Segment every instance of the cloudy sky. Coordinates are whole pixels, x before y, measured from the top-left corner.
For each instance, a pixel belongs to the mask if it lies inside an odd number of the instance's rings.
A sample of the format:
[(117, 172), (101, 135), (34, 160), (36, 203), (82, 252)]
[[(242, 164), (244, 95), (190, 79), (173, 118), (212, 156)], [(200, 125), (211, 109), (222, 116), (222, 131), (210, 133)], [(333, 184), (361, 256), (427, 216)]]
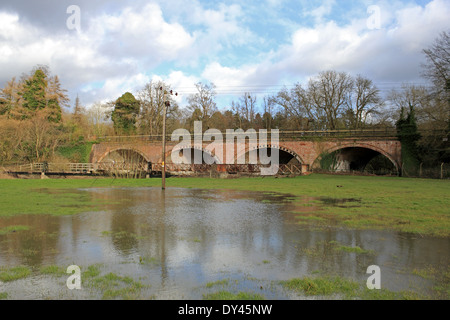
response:
[[(183, 106), (188, 95), (195, 92), (194, 84), (200, 81), (206, 83), (213, 82), (217, 87), (219, 107), (223, 108), (247, 90), (260, 96), (276, 92), (284, 86), (291, 87), (295, 82), (306, 83), (308, 78), (329, 69), (363, 75), (375, 81), (383, 92), (404, 82), (423, 83), (420, 73), (420, 65), (424, 60), (422, 49), (428, 47), (441, 32), (450, 29), (450, 0), (365, 1), (341, 0), (308, 1), (304, 0), (217, 1), (155, 0), (151, 1), (131, 0), (112, 1), (98, 0), (0, 0), (0, 87), (13, 77), (27, 73), (38, 64), (48, 65), (53, 73), (59, 76), (72, 101), (79, 95), (83, 104), (88, 106), (94, 102), (116, 99), (127, 91), (134, 93), (151, 80), (164, 80), (181, 94), (179, 102)], [(71, 4), (79, 7), (79, 17), (72, 9)]]

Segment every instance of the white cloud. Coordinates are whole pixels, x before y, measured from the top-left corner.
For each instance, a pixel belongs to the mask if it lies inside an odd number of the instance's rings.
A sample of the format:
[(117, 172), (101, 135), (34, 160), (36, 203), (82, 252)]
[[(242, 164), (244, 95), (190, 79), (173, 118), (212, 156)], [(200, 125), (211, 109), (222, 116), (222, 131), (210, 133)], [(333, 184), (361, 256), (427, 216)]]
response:
[(168, 23), (164, 20), (162, 11), (158, 5), (154, 4), (148, 4), (142, 8), (134, 8), (128, 7), (121, 11), (119, 15), (104, 14), (92, 20), (91, 26), (87, 32), (94, 34), (93, 38), (97, 39), (100, 43), (100, 50), (104, 55), (111, 56), (130, 56), (136, 59), (143, 59), (147, 61), (152, 65), (156, 65), (161, 61), (174, 59), (178, 57), (181, 51), (191, 46), (194, 40), (192, 36), (178, 23)]
[(425, 7), (415, 6), (393, 10), (393, 14), (396, 24), (384, 26), (379, 30), (367, 30), (365, 18), (354, 19), (351, 23), (342, 26), (333, 21), (324, 22), (311, 27), (304, 27), (299, 29), (294, 33), (290, 44), (284, 46), (276, 53), (277, 57), (273, 67), (295, 76), (310, 75), (328, 69), (334, 69), (356, 73), (361, 73), (384, 80), (389, 79), (395, 80), (406, 79), (417, 80), (420, 72), (420, 62), (423, 58), (422, 49), (426, 48), (442, 30), (443, 26), (448, 25), (447, 21), (450, 14), (450, 3), (442, 0), (434, 0)]
[(323, 23), (325, 18), (325, 16), (329, 15), (332, 11), (333, 7), (336, 3), (336, 0), (325, 0), (320, 6), (310, 11), (305, 13), (306, 16), (312, 16), (314, 19), (316, 23)]
[[(325, 1), (317, 5), (301, 0), (303, 11), (297, 12), (287, 0), (267, 0), (257, 5), (232, 2), (208, 4), (193, 0), (188, 7), (181, 0), (168, 0), (167, 2), (138, 4), (128, 1), (115, 10), (99, 5), (100, 11), (88, 12), (87, 3), (82, 6), (82, 32), (78, 34), (66, 28), (64, 22), (60, 29), (52, 29), (57, 22), (46, 25), (25, 17), (18, 12), (0, 10), (0, 84), (31, 70), (36, 64), (47, 64), (61, 79), (63, 85), (74, 96), (80, 91), (87, 103), (98, 100), (115, 99), (126, 91), (138, 89), (155, 74), (159, 74), (178, 91), (193, 93), (196, 81), (212, 81), (220, 88), (266, 84), (274, 85), (284, 81), (291, 83), (304, 79), (326, 69), (333, 69), (362, 74), (375, 80), (388, 81), (413, 81), (419, 77), (423, 49), (430, 45), (440, 32), (447, 28), (450, 14), (450, 1), (434, 0), (423, 6), (412, 3), (380, 1), (382, 25), (380, 30), (368, 30), (366, 22), (368, 15), (363, 5), (352, 5), (347, 12), (334, 0)], [(270, 31), (263, 21), (256, 21), (260, 15), (270, 20)]]
[(236, 87), (244, 85), (248, 80), (255, 72), (259, 66), (243, 66), (239, 68), (224, 67), (217, 62), (214, 62), (208, 65), (207, 65), (202, 74), (202, 77), (213, 83), (219, 87)]

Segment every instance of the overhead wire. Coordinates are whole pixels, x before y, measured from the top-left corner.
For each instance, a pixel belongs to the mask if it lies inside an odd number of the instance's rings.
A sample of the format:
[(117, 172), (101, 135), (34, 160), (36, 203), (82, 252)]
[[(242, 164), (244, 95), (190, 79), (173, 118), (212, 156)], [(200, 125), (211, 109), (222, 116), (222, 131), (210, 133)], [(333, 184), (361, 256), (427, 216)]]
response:
[[(259, 84), (257, 85), (238, 85), (234, 86), (230, 85), (222, 86), (216, 86), (213, 90), (216, 95), (245, 95), (243, 94), (257, 95), (262, 94), (271, 95), (279, 93), (281, 90), (285, 89), (290, 90), (296, 87), (296, 84), (285, 85), (283, 84)], [(421, 82), (374, 82), (373, 83), (381, 93), (387, 93), (393, 90), (397, 90), (401, 89), (405, 85), (410, 85), (420, 87), (430, 87), (429, 83)], [(177, 87), (176, 89), (178, 94), (183, 95), (190, 95), (198, 93), (198, 91), (194, 85), (189, 87)]]

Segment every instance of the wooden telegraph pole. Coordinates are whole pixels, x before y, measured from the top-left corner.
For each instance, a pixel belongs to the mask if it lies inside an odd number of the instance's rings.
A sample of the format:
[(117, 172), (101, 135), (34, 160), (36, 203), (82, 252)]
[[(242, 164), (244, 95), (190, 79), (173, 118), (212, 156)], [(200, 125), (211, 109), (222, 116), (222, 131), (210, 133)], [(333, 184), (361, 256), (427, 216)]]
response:
[[(166, 99), (166, 95), (169, 94), (163, 87), (160, 87), (160, 90), (163, 91), (163, 123), (162, 144), (162, 189), (165, 190), (166, 166), (166, 156), (165, 158), (166, 152), (166, 118), (167, 108), (170, 107), (170, 101)], [(174, 95), (173, 90), (171, 90), (169, 95)], [(178, 93), (175, 93), (175, 96), (178, 96)]]

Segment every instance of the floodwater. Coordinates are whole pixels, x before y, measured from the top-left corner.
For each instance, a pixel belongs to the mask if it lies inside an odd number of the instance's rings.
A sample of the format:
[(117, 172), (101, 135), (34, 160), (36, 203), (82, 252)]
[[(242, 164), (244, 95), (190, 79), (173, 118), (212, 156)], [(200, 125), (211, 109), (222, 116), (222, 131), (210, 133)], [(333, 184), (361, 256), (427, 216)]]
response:
[[(351, 279), (365, 286), (368, 278), (367, 267), (377, 264), (381, 269), (381, 288), (393, 291), (411, 290), (426, 295), (432, 295), (436, 286), (436, 274), (448, 274), (449, 258), (449, 239), (416, 236), (388, 231), (356, 231), (339, 228), (329, 228), (322, 230), (309, 229), (296, 223), (289, 196), (251, 192), (219, 191), (170, 188), (164, 191), (159, 188), (100, 188), (77, 190), (95, 199), (106, 200), (108, 204), (103, 211), (61, 217), (43, 216), (22, 216), (0, 219), (0, 229), (14, 225), (28, 226), (29, 230), (9, 232), (0, 236), (0, 265), (4, 270), (18, 266), (28, 266), (33, 273), (22, 279), (0, 283), (0, 294), (7, 292), (7, 299), (102, 299), (104, 293), (99, 287), (88, 283), (82, 273), (94, 265), (104, 274), (113, 273), (121, 277), (129, 277), (143, 286), (133, 292), (132, 298), (145, 299), (201, 299), (207, 294), (221, 291), (257, 293), (267, 299), (296, 299), (311, 298), (283, 289), (278, 281), (309, 276), (333, 275)], [(47, 266), (58, 266), (64, 269), (71, 265), (81, 266), (82, 290), (68, 290), (66, 283), (69, 275), (42, 274), (39, 270)], [(335, 249), (339, 246), (362, 248), (364, 253)], [(308, 210), (319, 210), (317, 200)], [(342, 200), (335, 205), (346, 204)]]

